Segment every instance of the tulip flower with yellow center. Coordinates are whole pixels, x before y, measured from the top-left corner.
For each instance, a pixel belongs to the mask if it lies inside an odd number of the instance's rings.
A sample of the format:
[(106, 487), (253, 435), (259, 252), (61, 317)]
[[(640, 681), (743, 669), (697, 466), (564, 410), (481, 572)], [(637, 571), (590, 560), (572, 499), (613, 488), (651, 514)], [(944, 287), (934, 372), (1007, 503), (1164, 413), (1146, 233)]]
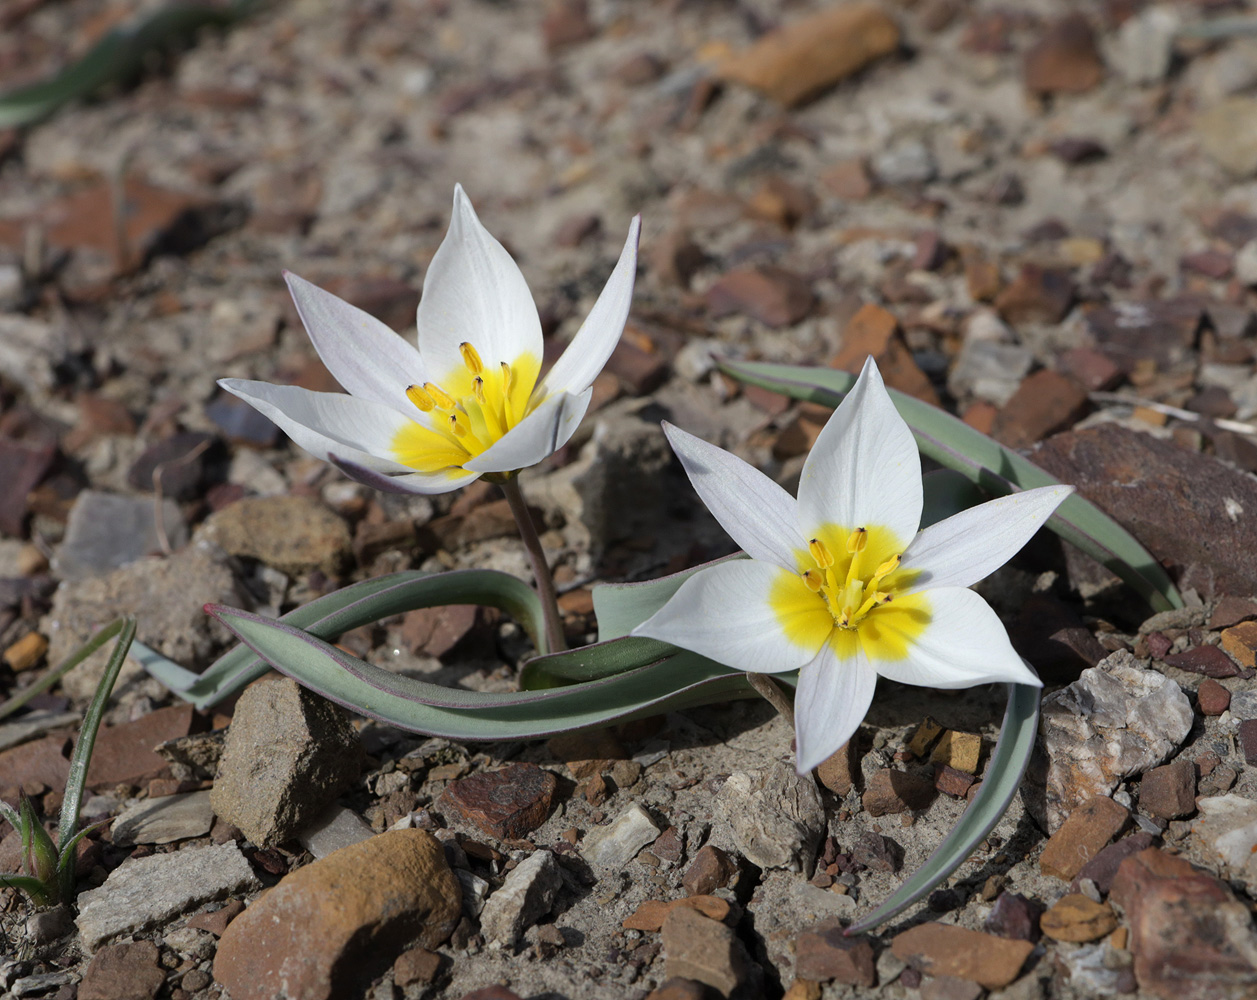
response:
[(1013, 557), (1073, 489), (1065, 485), (1033, 489), (979, 505), (918, 532), (923, 504), (920, 461), (910, 430), (894, 408), (873, 359), (823, 429), (804, 465), (797, 500), (745, 462), (676, 428), (664, 427), (697, 492), (727, 532), (751, 558), (720, 563), (692, 575), (664, 607), (632, 633), (663, 640), (743, 671), (762, 674), (800, 670), (795, 703), (798, 771), (814, 769), (852, 736), (871, 704), (877, 677), (934, 688), (958, 688), (996, 681), (1041, 684), (1012, 647), (1002, 623), (981, 597), (967, 588)]
[(454, 490), (486, 474), (504, 476), (538, 463), (569, 440), (590, 402), (592, 384), (620, 338), (633, 296), (640, 217), (634, 219), (617, 265), (586, 320), (550, 371), (540, 379), (543, 344), (539, 316), (522, 274), (502, 245), (483, 228), (461, 186), (456, 186), (450, 229), (429, 265), (417, 314), (418, 348), (368, 314), (290, 273), (285, 276), (302, 320), (320, 357), (347, 393), (327, 393), (240, 379), (222, 379), (219, 384), (274, 420), (298, 445), (372, 487), (392, 492), (439, 493)]

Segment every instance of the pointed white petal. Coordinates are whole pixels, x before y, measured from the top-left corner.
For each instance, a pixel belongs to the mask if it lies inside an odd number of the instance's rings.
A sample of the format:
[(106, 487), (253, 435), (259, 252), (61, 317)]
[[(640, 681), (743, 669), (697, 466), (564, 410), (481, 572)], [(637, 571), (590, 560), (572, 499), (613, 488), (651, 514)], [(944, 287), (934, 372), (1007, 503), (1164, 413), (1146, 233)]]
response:
[(447, 473), (430, 473), (416, 472), (392, 476), (377, 472), (332, 452), (328, 457), (328, 461), (350, 478), (379, 491), (398, 494), (419, 494), (430, 495), (450, 492), (468, 484), (479, 477), (478, 473), (457, 470)]
[(587, 409), (592, 393), (592, 388), (579, 394), (557, 393), (551, 396), (489, 448), (465, 464), (463, 468), (480, 473), (510, 472), (536, 465), (563, 445), (571, 436)]
[(409, 473), (415, 471), (390, 459), (392, 441), (409, 420), (396, 411), (375, 402), (346, 394), (314, 392), (300, 387), (237, 379), (221, 379), (218, 385), (249, 403), (279, 426), (292, 440), (315, 457), (326, 460), (332, 452), (374, 471), (388, 474)]
[(796, 501), (770, 478), (735, 456), (666, 422), (663, 426), (671, 446), (680, 459), (696, 491), (712, 514), (735, 542), (754, 559), (774, 564), (792, 572), (797, 571), (798, 563), (795, 553), (806, 548), (806, 542), (797, 525)]
[(589, 314), (561, 356), (542, 381), (542, 389), (547, 392), (563, 391), (579, 392), (590, 386), (605, 364), (620, 339), (631, 306), (637, 266), (637, 251), (641, 220), (640, 214), (632, 220), (628, 236), (617, 264)]
[(801, 669), (795, 700), (795, 715), (798, 774), (806, 774), (821, 764), (853, 736), (867, 713), (873, 697), (877, 675), (861, 652), (849, 658), (840, 658), (828, 642), (814, 660)]
[(921, 572), (904, 591), (910, 592), (941, 587), (967, 587), (987, 576), (1018, 552), (1073, 490), (1073, 486), (1048, 486), (1013, 494), (970, 508), (925, 529), (911, 542), (903, 556), (902, 565), (905, 570), (916, 570)]
[(822, 430), (805, 463), (798, 492), (799, 528), (809, 536), (828, 523), (849, 530), (864, 526), (888, 527), (906, 545), (919, 529), (923, 501), (920, 458), (910, 430), (894, 408), (875, 363), (870, 356), (858, 380)]
[(290, 272), (285, 272), (284, 276), (301, 319), (319, 355), (330, 372), (348, 393), (404, 411), (409, 407), (404, 391), (411, 383), (423, 383), (427, 378), (418, 350), (406, 340), (369, 314)]
[(687, 580), (661, 610), (633, 630), (632, 634), (659, 639), (698, 653), (740, 671), (779, 673), (799, 668), (814, 657), (818, 649), (799, 645), (789, 640), (768, 597), (782, 570), (775, 566), (752, 560), (734, 560), (704, 569)]
[(542, 334), (537, 310), (521, 271), (501, 244), (483, 227), (461, 186), (456, 186), (450, 228), (428, 267), (417, 315), (419, 351), (432, 379), (439, 384), (442, 378), (464, 366), (458, 346), (464, 342), (472, 343), (485, 365), (514, 364), (521, 354), (531, 354), (539, 362), (542, 356)]
[(903, 683), (942, 689), (962, 688), (990, 682), (1012, 682), (1037, 686), (1042, 684), (1013, 648), (1003, 625), (988, 604), (975, 592), (961, 588), (941, 588), (928, 592), (931, 620), (919, 636), (909, 639), (907, 657), (897, 660), (873, 660), (872, 665), (881, 676)]

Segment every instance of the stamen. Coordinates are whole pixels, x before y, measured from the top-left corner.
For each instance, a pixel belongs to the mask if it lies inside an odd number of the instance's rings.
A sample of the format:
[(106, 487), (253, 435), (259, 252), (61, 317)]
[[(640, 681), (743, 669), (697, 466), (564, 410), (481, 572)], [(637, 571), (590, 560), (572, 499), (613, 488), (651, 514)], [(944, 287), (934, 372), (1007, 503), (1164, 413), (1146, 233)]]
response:
[(820, 574), (813, 570), (809, 570), (802, 574), (802, 579), (806, 586), (814, 593), (819, 593), (822, 589), (823, 583)]
[(834, 564), (834, 559), (827, 547), (822, 541), (817, 538), (812, 538), (809, 543), (809, 552), (819, 568), (823, 569), (827, 569)]
[(894, 555), (879, 566), (874, 574), (874, 578), (880, 578), (885, 576), (894, 571), (899, 566), (901, 559), (901, 555)]
[(428, 381), (423, 387), (431, 396), (436, 407), (442, 410), (449, 411), (454, 410), (457, 404), (456, 400), (434, 383)]
[(472, 344), (468, 342), (463, 342), (459, 345), (459, 349), (467, 368), (475, 375), (480, 375), (483, 371), (484, 367), (481, 359), (478, 353)]
[(515, 419), (512, 403), (513, 372), (510, 365), (505, 362), (499, 362), (502, 376), (502, 405), (504, 426), (513, 426)]
[(848, 553), (857, 553), (863, 551), (867, 544), (867, 537), (868, 535), (866, 527), (859, 527), (852, 531), (846, 543), (846, 548)]
[(431, 394), (422, 387), (416, 384), (412, 384), (405, 390), (407, 398), (419, 409), (424, 412), (429, 412), (435, 408), (435, 402)]
[(451, 432), (457, 437), (462, 438), (466, 437), (469, 432), (465, 425), (460, 422), (458, 415), (451, 413), (448, 418)]
[(473, 382), (473, 392), (478, 402), (482, 404), (486, 404), (486, 395), (484, 387), (484, 381), (482, 377), (477, 375)]
[(889, 600), (889, 595), (883, 592), (874, 592), (868, 597), (855, 613), (854, 617), (860, 619), (875, 607)]

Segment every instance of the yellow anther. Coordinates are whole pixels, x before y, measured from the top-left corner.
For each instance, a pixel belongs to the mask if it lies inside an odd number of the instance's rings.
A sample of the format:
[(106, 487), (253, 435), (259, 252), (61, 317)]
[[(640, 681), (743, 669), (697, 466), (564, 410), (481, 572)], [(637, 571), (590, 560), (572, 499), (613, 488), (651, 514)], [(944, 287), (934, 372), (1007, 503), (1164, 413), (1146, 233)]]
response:
[(802, 579), (806, 586), (814, 593), (819, 593), (824, 585), (820, 574), (813, 570), (809, 570), (802, 574)]
[(429, 412), (435, 408), (435, 402), (431, 394), (422, 387), (416, 384), (411, 384), (406, 390), (407, 397), (413, 405), (422, 411)]
[(505, 362), (500, 362), (503, 380), (503, 391), (508, 397), (512, 389), (513, 379), (513, 373), (510, 365)]
[(809, 543), (809, 552), (819, 568), (826, 569), (833, 565), (834, 559), (827, 547), (819, 538), (812, 538)]
[(861, 618), (878, 605), (884, 603), (889, 600), (890, 596), (886, 593), (882, 592), (873, 592), (855, 612), (854, 616), (857, 620)]
[(860, 527), (853, 530), (848, 539), (846, 545), (846, 549), (848, 553), (857, 553), (863, 551), (867, 544), (868, 534), (866, 527)]
[(434, 383), (426, 382), (423, 387), (431, 397), (434, 402), (435, 407), (446, 411), (453, 410), (457, 404), (455, 400), (447, 393)]
[(468, 342), (463, 342), (458, 346), (466, 367), (475, 375), (480, 375), (483, 371), (484, 366), (478, 353), (472, 344)]
[(468, 430), (460, 421), (457, 414), (450, 414), (449, 418), (450, 430), (457, 437), (462, 438), (467, 436)]
[(473, 381), (473, 393), (480, 404), (486, 404), (486, 396), (484, 386), (484, 381), (482, 377), (478, 375)]

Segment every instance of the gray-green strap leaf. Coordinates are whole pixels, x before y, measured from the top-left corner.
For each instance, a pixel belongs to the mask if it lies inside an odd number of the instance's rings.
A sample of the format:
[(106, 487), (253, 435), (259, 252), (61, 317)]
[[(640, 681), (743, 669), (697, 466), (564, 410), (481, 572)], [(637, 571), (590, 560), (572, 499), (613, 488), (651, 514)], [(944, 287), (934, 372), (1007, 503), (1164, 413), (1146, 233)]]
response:
[[(1058, 484), (1058, 480), (1015, 452), (934, 406), (892, 389), (889, 393), (897, 409), (912, 430), (921, 453), (949, 468), (959, 471), (984, 490), (998, 497), (1021, 489)], [(1155, 611), (1182, 607), (1182, 599), (1171, 580), (1152, 555), (1115, 520), (1075, 492), (1062, 503), (1046, 526), (1103, 564), (1136, 591)], [(832, 369), (774, 364), (721, 361), (720, 369), (740, 380), (798, 398), (834, 407), (855, 382), (855, 376)]]

